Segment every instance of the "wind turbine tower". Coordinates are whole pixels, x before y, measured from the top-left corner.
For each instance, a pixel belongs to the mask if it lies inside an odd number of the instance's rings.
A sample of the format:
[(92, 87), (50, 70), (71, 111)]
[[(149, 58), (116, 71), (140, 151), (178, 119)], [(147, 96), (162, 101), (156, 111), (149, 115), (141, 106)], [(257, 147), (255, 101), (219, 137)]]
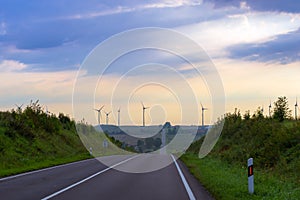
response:
[(118, 126), (120, 126), (120, 107), (118, 110)]
[(271, 119), (271, 109), (272, 107), (271, 102), (270, 100), (269, 109), (269, 116)]
[(204, 111), (209, 109), (203, 107), (202, 103), (199, 104), (201, 104), (202, 112), (202, 126), (204, 126)]
[(298, 110), (297, 98), (296, 98), (295, 111), (295, 120), (297, 120), (297, 108)]
[(101, 111), (104, 107), (104, 105), (98, 109), (93, 109), (98, 112), (98, 122), (100, 126), (100, 123)]
[(150, 107), (145, 107), (143, 103), (144, 102), (141, 102), (142, 106), (143, 114), (143, 127), (145, 127), (145, 110), (149, 108)]
[(46, 115), (50, 115), (50, 111), (49, 113), (48, 108), (46, 105)]
[(106, 113), (108, 112), (105, 112), (106, 116), (106, 125), (108, 125), (109, 115), (111, 112), (110, 110), (110, 112)]

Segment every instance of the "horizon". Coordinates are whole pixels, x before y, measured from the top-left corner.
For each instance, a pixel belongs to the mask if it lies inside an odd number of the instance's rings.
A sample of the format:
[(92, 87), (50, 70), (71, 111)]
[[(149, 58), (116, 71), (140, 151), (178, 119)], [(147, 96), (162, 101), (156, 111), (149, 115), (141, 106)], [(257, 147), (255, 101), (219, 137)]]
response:
[[(124, 124), (120, 123), (120, 126), (118, 124), (118, 119), (116, 118), (110, 118), (108, 119), (113, 121), (107, 124), (104, 118), (106, 113), (102, 113), (102, 120), (104, 120), (105, 121), (100, 123), (102, 124), (94, 123), (90, 123), (86, 120), (85, 122), (95, 127), (98, 126), (112, 126), (120, 127), (125, 126), (130, 127), (130, 126), (139, 127), (143, 127), (142, 122), (135, 124), (131, 123), (127, 124)], [(172, 126), (195, 126), (202, 127), (201, 120), (201, 116), (198, 124), (184, 124), (174, 123), (168, 120), (160, 123), (155, 124), (149, 123), (151, 124), (146, 124), (145, 127), (158, 126), (163, 126), (164, 124), (169, 122)], [(263, 108), (259, 106), (254, 110), (245, 109), (243, 113), (238, 107), (234, 108), (234, 110), (224, 113), (220, 118), (220, 119), (224, 117), (224, 115), (228, 114), (232, 114), (236, 111), (237, 111), (243, 116), (246, 112), (250, 111), (250, 116), (251, 116), (257, 112), (257, 111), (262, 109)], [(12, 108), (4, 110), (0, 110), (0, 112), (9, 112), (13, 110), (17, 111), (19, 105), (23, 111), (27, 106), (31, 105), (29, 104), (23, 103), (21, 104), (15, 104)], [(289, 102), (289, 109), (291, 115), (291, 119), (295, 119), (295, 104)], [(67, 113), (59, 112), (55, 113), (50, 111), (48, 111), (51, 114), (55, 114), (53, 115), (57, 116), (61, 113), (69, 117), (77, 123), (81, 122), (82, 118), (77, 120), (75, 119)], [(268, 105), (263, 107), (264, 110), (263, 112), (263, 116), (265, 117), (269, 117), (269, 108), (270, 102)], [(41, 105), (41, 109), (46, 113), (47, 113), (47, 106), (46, 105), (40, 104)], [(271, 110), (271, 116), (273, 113), (274, 106), (275, 101), (273, 101), (271, 105), (272, 105)], [(299, 114), (300, 110), (298, 104), (297, 105), (297, 117), (299, 120)], [(214, 125), (214, 123), (208, 124), (204, 123), (204, 127)], [(117, 117), (117, 115), (118, 109), (117, 111), (116, 109), (114, 113), (111, 114), (116, 114), (113, 116)], [(95, 113), (97, 113), (96, 110)]]

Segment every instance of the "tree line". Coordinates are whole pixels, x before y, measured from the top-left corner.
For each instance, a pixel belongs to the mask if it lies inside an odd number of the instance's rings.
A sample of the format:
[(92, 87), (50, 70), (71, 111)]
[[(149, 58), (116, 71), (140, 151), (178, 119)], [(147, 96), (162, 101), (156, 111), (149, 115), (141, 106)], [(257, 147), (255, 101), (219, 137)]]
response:
[[(280, 122), (283, 122), (284, 120), (288, 120), (292, 119), (292, 112), (289, 108), (288, 104), (288, 100), (287, 97), (283, 96), (278, 98), (276, 102), (274, 102), (274, 106), (273, 113), (269, 116), (266, 118), (269, 118), (277, 120)], [(263, 114), (263, 108), (261, 108), (259, 107), (252, 116), (252, 118), (263, 118), (265, 117)], [(247, 110), (243, 116), (244, 120), (245, 118), (246, 120), (251, 118), (250, 111), (251, 110)], [(237, 109), (234, 111), (237, 112)], [(239, 115), (239, 112), (238, 113)]]

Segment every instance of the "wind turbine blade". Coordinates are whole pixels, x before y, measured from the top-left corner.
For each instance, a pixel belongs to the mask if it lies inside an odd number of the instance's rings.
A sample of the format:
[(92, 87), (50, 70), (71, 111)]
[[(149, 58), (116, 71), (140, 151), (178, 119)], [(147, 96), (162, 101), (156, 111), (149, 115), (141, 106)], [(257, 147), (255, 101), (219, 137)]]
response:
[(21, 104), (20, 108), (24, 105), (22, 104)]
[(142, 107), (145, 108), (145, 107), (142, 101), (141, 100)]
[(101, 106), (99, 110), (101, 111), (104, 107), (104, 104), (102, 107)]
[(203, 110), (203, 106), (201, 102), (200, 103)]

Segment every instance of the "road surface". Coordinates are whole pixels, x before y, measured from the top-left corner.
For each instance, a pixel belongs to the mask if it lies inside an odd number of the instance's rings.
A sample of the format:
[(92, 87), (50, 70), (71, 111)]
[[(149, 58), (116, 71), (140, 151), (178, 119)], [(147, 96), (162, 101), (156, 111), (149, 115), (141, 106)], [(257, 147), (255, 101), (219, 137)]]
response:
[(179, 161), (174, 162), (166, 167), (151, 172), (143, 173), (132, 173), (124, 172), (127, 168), (133, 171), (155, 165), (155, 163), (162, 163), (169, 159), (175, 160), (174, 156), (146, 155), (138, 155), (134, 156), (116, 156), (106, 157), (106, 165), (109, 161), (110, 168), (95, 159), (91, 159), (45, 169), (6, 178), (0, 179), (0, 198), (4, 200), (22, 199), (86, 199), (107, 199), (111, 200), (118, 199), (126, 200), (143, 199), (143, 200), (176, 199), (182, 200), (189, 199), (213, 199), (208, 193), (188, 171), (184, 165)]

